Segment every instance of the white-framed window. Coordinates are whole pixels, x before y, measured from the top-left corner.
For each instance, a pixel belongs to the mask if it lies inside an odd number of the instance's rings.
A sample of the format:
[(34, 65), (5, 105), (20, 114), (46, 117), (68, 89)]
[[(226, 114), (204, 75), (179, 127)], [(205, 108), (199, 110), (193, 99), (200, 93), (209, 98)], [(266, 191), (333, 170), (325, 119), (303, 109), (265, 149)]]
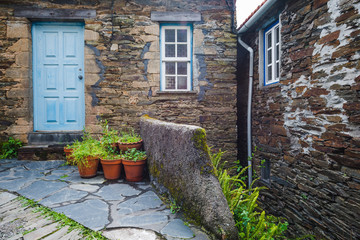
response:
[(278, 22), (268, 27), (264, 32), (264, 86), (279, 82), (280, 76), (280, 43), (281, 45), (280, 38), (280, 26)]
[(190, 25), (160, 24), (161, 31), (160, 36), (161, 70), (161, 91), (191, 91), (192, 89), (192, 52), (192, 29)]

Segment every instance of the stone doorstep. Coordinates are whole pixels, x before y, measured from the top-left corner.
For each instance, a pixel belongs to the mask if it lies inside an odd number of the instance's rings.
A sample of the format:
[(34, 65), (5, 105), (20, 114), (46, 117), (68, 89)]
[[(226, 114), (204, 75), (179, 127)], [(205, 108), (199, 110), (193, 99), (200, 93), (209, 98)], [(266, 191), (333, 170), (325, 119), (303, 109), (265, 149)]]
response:
[(74, 141), (77, 140), (81, 140), (82, 135), (84, 134), (80, 131), (76, 131), (72, 132), (32, 132), (28, 134), (28, 139), (29, 145), (58, 145), (56, 144), (65, 145)]
[(32, 132), (28, 134), (28, 140), (29, 144), (20, 148), (18, 154), (18, 160), (38, 160), (42, 161), (47, 160), (64, 160), (66, 159), (64, 154), (63, 147), (68, 144), (76, 140), (80, 140), (83, 135), (82, 131), (76, 131), (72, 132)]
[(64, 148), (64, 145), (28, 145), (21, 147), (18, 152), (18, 160), (36, 160), (40, 161), (49, 160), (66, 160), (65, 156), (63, 148)]

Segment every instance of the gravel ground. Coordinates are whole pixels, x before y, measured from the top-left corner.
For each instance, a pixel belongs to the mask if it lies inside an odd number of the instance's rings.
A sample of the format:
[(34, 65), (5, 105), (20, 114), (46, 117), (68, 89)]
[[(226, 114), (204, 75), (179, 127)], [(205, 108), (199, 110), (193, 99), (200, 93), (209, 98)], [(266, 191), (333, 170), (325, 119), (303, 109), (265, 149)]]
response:
[[(24, 232), (25, 230), (23, 226), (23, 225), (27, 223), (28, 222), (24, 220), (20, 218), (7, 223), (0, 225), (0, 239), (2, 240), (6, 240), (16, 235)], [(0, 219), (0, 221), (1, 223), (3, 219)]]

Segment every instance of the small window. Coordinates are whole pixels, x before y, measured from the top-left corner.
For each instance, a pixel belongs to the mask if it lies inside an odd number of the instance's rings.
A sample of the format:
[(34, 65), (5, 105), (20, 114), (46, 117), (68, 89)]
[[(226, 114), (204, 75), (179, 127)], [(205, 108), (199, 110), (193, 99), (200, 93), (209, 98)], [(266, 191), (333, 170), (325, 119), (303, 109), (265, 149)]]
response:
[(280, 76), (280, 26), (278, 22), (264, 31), (264, 85), (268, 85), (273, 84), (279, 82)]
[(191, 50), (192, 44), (192, 36), (191, 27), (188, 25), (165, 25), (161, 27), (161, 34), (160, 38), (161, 46), (161, 91), (192, 91), (191, 80), (191, 70), (192, 54)]

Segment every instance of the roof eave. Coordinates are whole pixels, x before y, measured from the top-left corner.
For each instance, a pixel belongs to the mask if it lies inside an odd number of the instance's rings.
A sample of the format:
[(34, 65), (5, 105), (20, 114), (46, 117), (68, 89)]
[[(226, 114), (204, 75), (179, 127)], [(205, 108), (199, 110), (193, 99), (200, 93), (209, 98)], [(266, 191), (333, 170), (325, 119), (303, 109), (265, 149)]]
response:
[(267, 0), (251, 17), (240, 26), (237, 32), (239, 34), (245, 33), (246, 32), (263, 16), (263, 14), (267, 12), (273, 5), (273, 4), (277, 2), (279, 0)]

